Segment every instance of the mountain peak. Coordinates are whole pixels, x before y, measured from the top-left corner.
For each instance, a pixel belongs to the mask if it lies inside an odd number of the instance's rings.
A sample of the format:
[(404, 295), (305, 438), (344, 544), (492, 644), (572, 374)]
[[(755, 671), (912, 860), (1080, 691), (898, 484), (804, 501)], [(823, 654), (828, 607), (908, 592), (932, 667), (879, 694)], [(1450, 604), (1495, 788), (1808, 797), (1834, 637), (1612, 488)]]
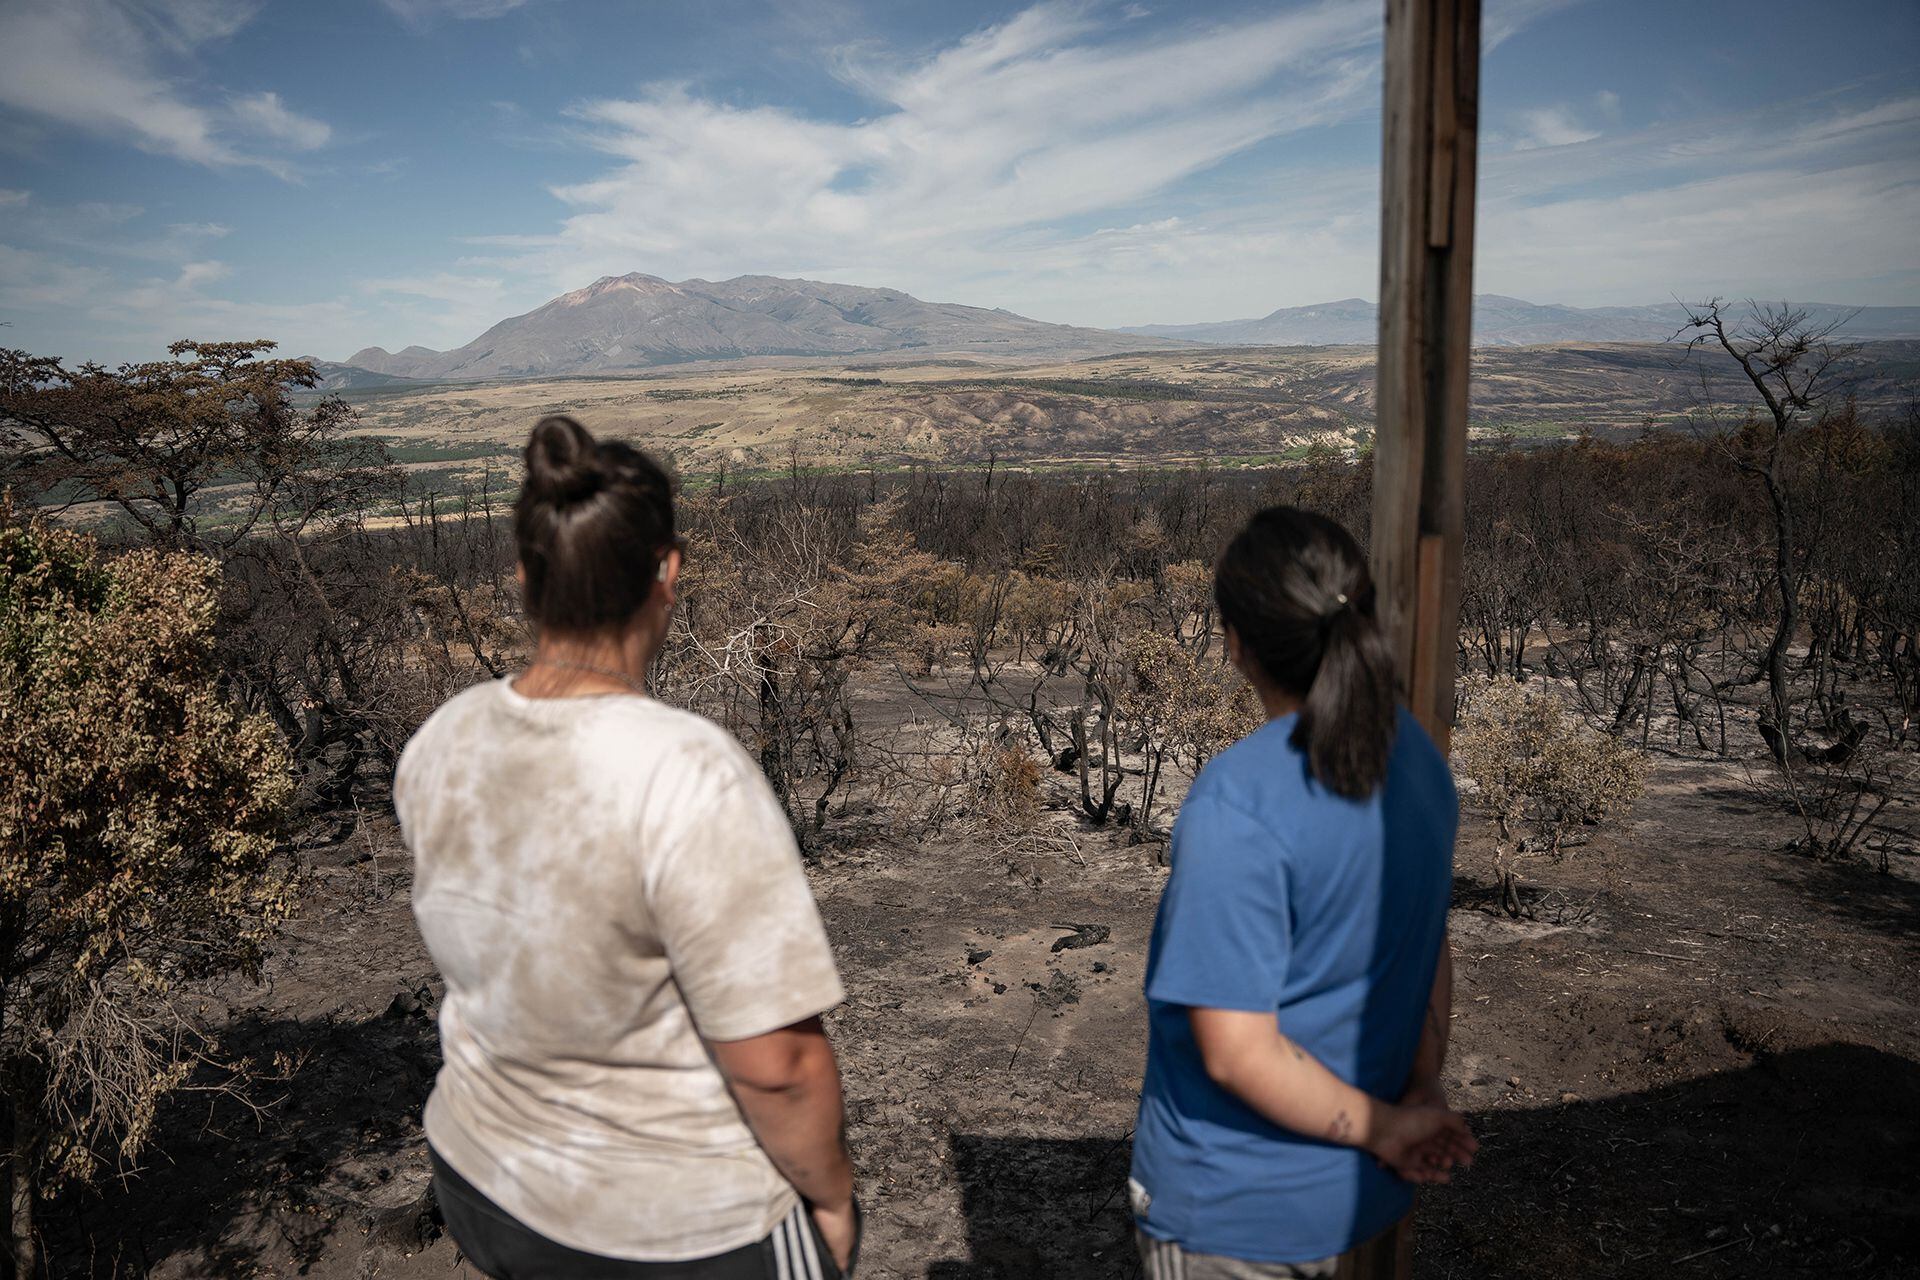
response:
[(398, 352), (389, 352), (378, 346), (366, 348), (348, 357), (345, 365), (375, 374), (405, 378), (418, 376), (435, 361), (439, 359), (442, 353), (419, 345), (411, 345)]
[(676, 290), (676, 286), (659, 277), (639, 272), (633, 272), (618, 276), (604, 276), (586, 287), (565, 293), (554, 299), (548, 305), (577, 305), (613, 293), (629, 291), (645, 294)]

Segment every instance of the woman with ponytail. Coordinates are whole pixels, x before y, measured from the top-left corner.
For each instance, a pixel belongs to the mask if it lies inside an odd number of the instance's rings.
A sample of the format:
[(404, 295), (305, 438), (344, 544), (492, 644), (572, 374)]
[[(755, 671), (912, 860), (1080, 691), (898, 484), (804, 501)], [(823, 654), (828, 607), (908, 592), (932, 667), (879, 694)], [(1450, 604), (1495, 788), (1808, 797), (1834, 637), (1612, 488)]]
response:
[(818, 1018), (844, 995), (784, 812), (751, 757), (718, 726), (652, 699), (646, 683), (675, 603), (682, 558), (668, 476), (644, 453), (555, 415), (533, 429), (514, 519), (526, 611), (537, 630), (538, 651), (524, 673), (469, 689), (438, 709), (405, 749), (393, 800), (415, 862), (413, 911), (447, 989), (438, 1015), (444, 1062), (426, 1108), (425, 1129), (444, 1221), (469, 1262), (496, 1280), (829, 1280), (851, 1271), (859, 1234), (836, 1062)]
[(1392, 653), (1378, 619), (1376, 594), (1358, 545), (1335, 521), (1279, 506), (1258, 513), (1222, 554), (1213, 581), (1230, 660), (1257, 692), (1267, 723), (1205, 766), (1187, 796), (1173, 831), (1170, 878), (1155, 923), (1145, 980), (1151, 1036), (1129, 1188), (1148, 1280), (1395, 1276), (1415, 1184), (1447, 1181), (1453, 1167), (1469, 1164), (1476, 1145), (1462, 1118), (1447, 1108), (1440, 1080), (1452, 990), (1445, 930), (1458, 802), (1445, 758), (1397, 700)]

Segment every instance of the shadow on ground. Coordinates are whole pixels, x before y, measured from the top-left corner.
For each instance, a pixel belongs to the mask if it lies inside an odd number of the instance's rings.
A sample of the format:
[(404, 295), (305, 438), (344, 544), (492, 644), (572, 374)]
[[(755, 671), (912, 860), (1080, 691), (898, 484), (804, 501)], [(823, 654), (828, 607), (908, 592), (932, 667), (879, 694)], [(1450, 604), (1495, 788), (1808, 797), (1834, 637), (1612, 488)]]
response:
[(1127, 1139), (1109, 1140), (1024, 1139), (955, 1134), (950, 1141), (954, 1166), (961, 1185), (969, 1259), (935, 1261), (926, 1273), (930, 1280), (1018, 1280), (1041, 1276), (1067, 1280), (1101, 1280), (1139, 1275), (1124, 1191), (1130, 1155)]
[(287, 1083), (257, 1088), (250, 1107), (218, 1094), (179, 1092), (164, 1105), (144, 1166), (128, 1178), (55, 1198), (40, 1214), (49, 1274), (53, 1278), (216, 1277), (303, 1272), (324, 1255), (338, 1251), (343, 1230), (358, 1242), (418, 1248), (422, 1225), (409, 1219), (408, 1206), (419, 1206), (424, 1155), (417, 1121), (439, 1061), (434, 1028), (423, 1007), (412, 1003), (363, 1020), (287, 1020), (238, 1015), (224, 1034), (226, 1051), (266, 1067), (281, 1053), (299, 1065)]
[(1832, 1042), (1776, 1053), (1767, 1050), (1767, 1026), (1750, 1018), (1726, 1034), (1753, 1057), (1751, 1065), (1633, 1094), (1526, 1110), (1493, 1110), (1472, 1118), (1483, 1143), (1479, 1165), (1458, 1183), (1424, 1197), (1417, 1236), (1416, 1273), (1420, 1278), (1572, 1276), (1621, 1277), (1807, 1274), (1892, 1277), (1916, 1274), (1920, 1262), (1920, 1063), (1876, 1049)]
[[(1752, 1065), (1636, 1094), (1522, 1110), (1495, 1109), (1472, 1116), (1483, 1143), (1480, 1164), (1453, 1186), (1426, 1194), (1419, 1210), (1415, 1274), (1420, 1278), (1735, 1276), (1802, 1274), (1892, 1277), (1920, 1272), (1920, 1063), (1875, 1049), (1835, 1042), (1773, 1055), (1759, 1044)], [(1102, 1280), (1139, 1275), (1123, 1193), (1129, 1155), (1125, 1142), (953, 1136), (952, 1153), (962, 1190), (969, 1258), (934, 1262), (929, 1280)]]
[[(1785, 1274), (1891, 1277), (1920, 1273), (1920, 1063), (1876, 1049), (1831, 1042), (1777, 1051), (1763, 1010), (1722, 1029), (1748, 1065), (1640, 1092), (1529, 1109), (1493, 1108), (1472, 1117), (1483, 1144), (1480, 1164), (1457, 1184), (1424, 1197), (1416, 1237), (1417, 1277), (1726, 1277)], [(42, 1216), (55, 1278), (331, 1273), (364, 1249), (388, 1234), (400, 1250), (421, 1243), (408, 1216), (422, 1157), (416, 1119), (435, 1067), (432, 1023), (412, 1010), (358, 1021), (238, 1020), (232, 1045), (264, 1059), (276, 1050), (305, 1054), (305, 1064), (283, 1099), (259, 1116), (232, 1103), (184, 1093), (167, 1108), (148, 1169), (122, 1183), (56, 1201)], [(1125, 1139), (1062, 1140), (956, 1134), (950, 1140), (965, 1213), (966, 1256), (932, 1263), (931, 1280), (1101, 1280), (1138, 1276), (1123, 1189), (1130, 1155)]]
[(1781, 857), (1801, 864), (1779, 874), (1775, 879), (1805, 895), (1810, 908), (1835, 920), (1841, 926), (1904, 942), (1911, 949), (1920, 950), (1920, 882), (1916, 882), (1910, 856), (1896, 855), (1895, 870), (1885, 874), (1861, 859), (1821, 863), (1783, 853)]

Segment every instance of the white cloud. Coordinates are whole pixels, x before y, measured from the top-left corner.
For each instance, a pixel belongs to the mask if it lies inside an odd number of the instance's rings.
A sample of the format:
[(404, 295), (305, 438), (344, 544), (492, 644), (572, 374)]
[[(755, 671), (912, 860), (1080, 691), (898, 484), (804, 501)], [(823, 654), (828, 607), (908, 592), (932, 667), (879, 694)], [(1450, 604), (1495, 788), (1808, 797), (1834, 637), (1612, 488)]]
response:
[(209, 242), (224, 238), (232, 232), (228, 225), (214, 221), (173, 223), (157, 231), (147, 230), (142, 223), (148, 212), (139, 205), (91, 200), (72, 205), (56, 205), (24, 199), (10, 202), (0, 198), (0, 225), (11, 240), (80, 251), (88, 256), (146, 260), (174, 265), (201, 256)]
[(144, 207), (134, 204), (97, 201), (87, 201), (74, 206), (73, 214), (80, 222), (91, 225), (95, 230), (127, 223), (139, 218), (145, 213)]
[(1483, 155), (1480, 168), (1481, 200), (1505, 198), (1545, 199), (1562, 189), (1584, 189), (1600, 183), (1619, 188), (1661, 187), (1727, 173), (1778, 171), (1789, 184), (1803, 175), (1868, 161), (1911, 166), (1920, 156), (1912, 141), (1920, 127), (1920, 94), (1815, 116), (1807, 103), (1787, 100), (1772, 109), (1719, 118), (1683, 118), (1594, 138), (1576, 148), (1520, 149)]
[(1920, 271), (1920, 250), (1911, 231), (1920, 224), (1920, 164), (1867, 164), (1818, 172), (1767, 168), (1605, 196), (1581, 196), (1545, 201), (1499, 199), (1483, 205), (1479, 238), (1485, 247), (1477, 274), (1478, 289), (1545, 301), (1567, 296), (1588, 305), (1643, 303), (1674, 295), (1690, 298), (1712, 295), (1782, 297), (1835, 302), (1860, 301), (1858, 297), (1817, 297), (1829, 282)]
[(527, 0), (382, 0), (386, 7), (404, 22), (417, 28), (423, 27), (440, 18), (459, 20), (483, 20), (501, 17), (522, 7)]
[(1522, 136), (1516, 145), (1521, 149), (1540, 147), (1560, 147), (1590, 141), (1600, 136), (1600, 130), (1587, 127), (1578, 121), (1571, 107), (1561, 106), (1524, 111), (1519, 114), (1518, 120)]
[(188, 262), (171, 275), (129, 280), (120, 274), (38, 251), (0, 244), (0, 319), (34, 318), (33, 351), (66, 359), (146, 360), (160, 358), (167, 343), (180, 338), (214, 339), (268, 337), (282, 340), (287, 354), (305, 354), (316, 349), (343, 352), (354, 348), (369, 319), (364, 310), (338, 298), (289, 304), (228, 299), (205, 290), (231, 274), (226, 264), (213, 261)]
[(1620, 98), (1611, 90), (1602, 90), (1578, 102), (1566, 102), (1520, 111), (1511, 116), (1505, 128), (1490, 129), (1483, 138), (1483, 145), (1495, 149), (1529, 150), (1570, 146), (1595, 140), (1620, 123), (1622, 116)]
[(463, 301), (475, 298), (498, 298), (505, 284), (499, 277), (469, 276), (451, 272), (442, 272), (426, 276), (404, 277), (388, 277), (363, 281), (359, 287), (368, 294), (398, 294), (440, 301)]
[(1553, 13), (1577, 4), (1580, 0), (1487, 0), (1482, 17), (1482, 54), (1489, 53), (1528, 26)]
[(144, 23), (162, 40), (180, 53), (188, 53), (206, 43), (230, 37), (252, 21), (261, 7), (261, 0), (124, 0), (123, 9)]
[(34, 352), (68, 359), (145, 360), (161, 358), (167, 343), (182, 338), (269, 338), (281, 341), (284, 354), (339, 358), (370, 344), (402, 346), (415, 342), (444, 347), (462, 344), (511, 309), (526, 309), (501, 278), (478, 272), (453, 272), (362, 282), (334, 296), (289, 302), (226, 296), (241, 276), (228, 263), (206, 257), (149, 266), (131, 275), (120, 267), (91, 266), (59, 252), (0, 243), (0, 319), (22, 327), (0, 330), (0, 345), (28, 345)]
[[(0, 9), (0, 105), (153, 152), (209, 166), (257, 166), (287, 177), (292, 172), (275, 149), (310, 149), (327, 141), (327, 126), (286, 109), (270, 92), (237, 99), (224, 108), (193, 101), (178, 75), (162, 67), (164, 60), (188, 58), (204, 44), (231, 36), (253, 16), (256, 5), (228, 0), (12, 0)], [(270, 145), (265, 151), (238, 145), (230, 135), (236, 129)]]
[(966, 301), (993, 301), (1037, 317), (1105, 325), (1212, 320), (1263, 315), (1278, 306), (1372, 293), (1378, 229), (1372, 211), (1378, 200), (1377, 175), (1371, 170), (1314, 173), (1310, 186), (1279, 202), (1212, 210), (1202, 215), (1161, 219), (1069, 237), (1043, 232), (1014, 237), (994, 259), (980, 261), (977, 274), (958, 282)]
[(31, 197), (31, 192), (24, 190), (0, 188), (0, 208), (22, 205), (28, 202)]
[(212, 260), (184, 263), (175, 284), (177, 288), (188, 290), (198, 289), (202, 285), (215, 282), (225, 278), (230, 274), (230, 268), (222, 262)]
[(819, 121), (776, 107), (736, 107), (672, 86), (654, 86), (636, 99), (591, 101), (575, 111), (589, 143), (618, 160), (614, 169), (553, 192), (576, 209), (555, 235), (508, 241), (528, 250), (554, 286), (571, 287), (598, 274), (637, 269), (677, 275), (752, 270), (957, 276), (979, 268), (1022, 229), (1094, 216), (1146, 199), (1256, 143), (1376, 110), (1378, 15), (1368, 4), (1324, 3), (1234, 24), (1194, 27), (1174, 37), (1113, 39), (1102, 14), (1085, 5), (1041, 4), (918, 63), (898, 63), (847, 52), (837, 62), (840, 78), (876, 100), (876, 114), (857, 122)]
[(76, 264), (42, 253), (0, 243), (0, 298), (6, 300), (0, 310), (0, 318), (11, 320), (18, 315), (42, 308), (61, 310), (77, 306), (111, 288), (114, 278), (106, 271)]
[[(553, 189), (574, 210), (552, 234), (471, 237), (502, 252), (493, 267), (511, 282), (502, 299), (544, 298), (602, 275), (641, 270), (676, 278), (763, 272), (899, 287), (933, 298), (1002, 306), (1048, 319), (1105, 325), (1260, 314), (1279, 306), (1375, 292), (1379, 177), (1372, 164), (1233, 174), (1222, 163), (1258, 145), (1378, 114), (1380, 13), (1374, 4), (1331, 2), (1139, 35), (1117, 5), (1043, 2), (920, 60), (887, 59), (858, 44), (835, 55), (836, 75), (875, 104), (864, 120), (826, 120), (774, 106), (735, 106), (678, 85), (654, 85), (632, 98), (587, 102), (574, 110), (586, 141), (616, 161), (594, 178)], [(1570, 0), (1511, 0), (1490, 5), (1485, 37), (1489, 48)], [(504, 312), (473, 316), (468, 337)]]
[(229, 106), (231, 116), (241, 128), (299, 150), (312, 150), (326, 145), (331, 136), (331, 128), (325, 123), (290, 110), (283, 104), (278, 94), (273, 92), (262, 92), (233, 99)]

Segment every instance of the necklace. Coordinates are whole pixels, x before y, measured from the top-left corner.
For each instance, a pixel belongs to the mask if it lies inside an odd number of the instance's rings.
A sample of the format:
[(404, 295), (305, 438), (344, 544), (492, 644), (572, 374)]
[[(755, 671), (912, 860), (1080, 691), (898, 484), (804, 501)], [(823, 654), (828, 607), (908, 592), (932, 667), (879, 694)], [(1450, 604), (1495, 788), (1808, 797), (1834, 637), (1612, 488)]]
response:
[(529, 664), (529, 669), (540, 666), (598, 675), (622, 683), (639, 696), (648, 696), (645, 683), (622, 671), (591, 664), (548, 658), (536, 660)]

